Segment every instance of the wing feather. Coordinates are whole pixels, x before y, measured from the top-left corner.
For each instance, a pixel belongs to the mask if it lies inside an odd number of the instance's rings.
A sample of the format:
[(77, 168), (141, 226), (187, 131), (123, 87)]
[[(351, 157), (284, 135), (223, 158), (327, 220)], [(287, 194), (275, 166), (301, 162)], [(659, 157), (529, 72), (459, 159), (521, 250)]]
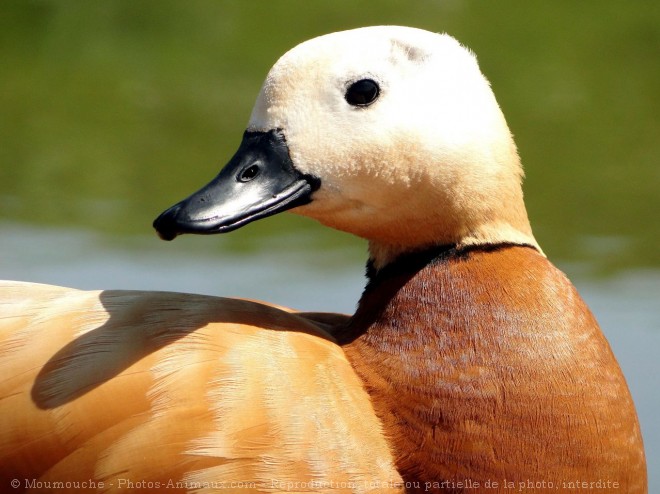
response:
[(401, 481), (369, 398), (340, 347), (314, 320), (331, 321), (333, 316), (307, 318), (290, 310), (251, 301), (164, 292), (111, 291), (91, 292), (27, 283), (1, 282), (0, 291), (0, 470), (3, 483), (15, 478), (49, 481), (93, 480), (102, 483), (104, 492), (139, 490), (145, 481), (168, 487), (168, 492), (215, 492), (233, 486), (244, 492), (314, 491), (323, 492), (389, 492)]

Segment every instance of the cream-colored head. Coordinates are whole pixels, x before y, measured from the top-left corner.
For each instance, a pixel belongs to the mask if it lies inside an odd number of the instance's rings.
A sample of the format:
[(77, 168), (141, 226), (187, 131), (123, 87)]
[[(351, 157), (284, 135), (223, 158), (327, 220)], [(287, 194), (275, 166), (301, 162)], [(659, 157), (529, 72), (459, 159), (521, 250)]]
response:
[[(249, 121), (249, 131), (281, 129), (286, 139), (294, 166), (300, 171), (321, 178), (321, 186), (310, 203), (293, 211), (317, 219), (323, 224), (367, 238), (378, 265), (403, 252), (440, 244), (474, 245), (506, 242), (536, 246), (528, 221), (521, 190), (522, 170), (513, 139), (488, 83), (480, 71), (474, 55), (450, 36), (405, 27), (381, 26), (334, 33), (302, 43), (284, 55), (269, 72)], [(365, 78), (377, 82), (381, 92), (370, 106), (353, 106), (344, 98), (350, 85)]]
[[(372, 254), (384, 262), (397, 253), (437, 244), (465, 245), (509, 242), (536, 245), (528, 221), (521, 190), (522, 170), (513, 139), (488, 83), (480, 71), (474, 55), (449, 36), (406, 27), (379, 26), (334, 33), (302, 43), (284, 55), (269, 72), (249, 121), (249, 130), (283, 129), (295, 168), (320, 178), (322, 184), (310, 204), (293, 210), (332, 227), (369, 239)], [(362, 78), (377, 81), (381, 94), (367, 107), (352, 106), (344, 99), (348, 86)]]

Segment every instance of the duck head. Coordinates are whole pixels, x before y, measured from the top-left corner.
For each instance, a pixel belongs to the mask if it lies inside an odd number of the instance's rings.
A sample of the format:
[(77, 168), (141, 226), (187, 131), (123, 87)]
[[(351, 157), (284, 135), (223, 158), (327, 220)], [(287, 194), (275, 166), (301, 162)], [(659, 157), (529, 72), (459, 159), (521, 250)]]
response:
[(314, 218), (326, 225), (368, 239), (375, 266), (384, 265), (399, 254), (436, 245), (521, 244), (537, 246), (528, 221), (521, 188), (522, 170), (513, 139), (488, 82), (480, 71), (475, 56), (450, 36), (404, 27), (382, 26), (357, 29), (325, 35), (302, 43), (284, 55), (270, 71), (259, 94), (238, 152), (213, 181), (159, 216), (153, 224), (163, 239), (171, 239), (181, 233), (216, 233), (230, 231), (256, 219), (287, 210)]

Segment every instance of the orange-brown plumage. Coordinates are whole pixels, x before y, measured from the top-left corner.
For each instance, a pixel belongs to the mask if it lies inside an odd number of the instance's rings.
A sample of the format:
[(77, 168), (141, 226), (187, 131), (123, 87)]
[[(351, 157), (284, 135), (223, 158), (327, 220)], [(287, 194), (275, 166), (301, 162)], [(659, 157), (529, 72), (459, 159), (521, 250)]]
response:
[(510, 492), (503, 481), (524, 482), (530, 480), (552, 486), (534, 492), (571, 491), (571, 482), (616, 481), (621, 492), (645, 492), (646, 476), (643, 446), (634, 406), (621, 371), (594, 318), (567, 278), (532, 247), (503, 245), (461, 251), (437, 249), (403, 258), (373, 276), (355, 316), (340, 336), (346, 354), (366, 386), (392, 446), (403, 479), (412, 482), (437, 482), (450, 487), (458, 481), (480, 482), (481, 489), (439, 489), (435, 492)]
[(625, 380), (597, 323), (569, 281), (543, 255), (530, 229), (521, 188), (522, 168), (508, 126), (474, 56), (450, 36), (390, 25), (336, 33), (305, 42), (284, 55), (268, 73), (237, 154), (209, 184), (160, 215), (154, 224), (162, 238), (170, 240), (180, 233), (226, 233), (254, 220), (290, 209), (369, 240), (370, 281), (354, 316), (296, 312), (256, 302), (160, 292), (86, 291), (8, 282), (0, 285), (0, 486), (15, 478), (46, 481), (89, 480), (105, 483), (100, 492), (140, 492), (142, 482), (167, 483), (167, 492), (283, 492), (476, 492), (570, 492), (594, 485), (603, 492), (646, 493), (644, 452), (637, 419)]
[[(368, 486), (384, 478), (395, 483), (400, 479), (367, 394), (332, 337), (303, 317), (261, 303), (187, 294), (120, 291), (87, 292), (30, 283), (0, 283), (0, 352), (3, 374), (0, 378), (0, 484), (5, 490), (12, 479), (20, 479), (19, 493), (31, 485), (26, 482), (94, 481), (100, 492), (154, 492), (154, 488), (140, 490), (140, 481), (168, 487), (166, 492), (218, 492), (222, 488), (199, 489), (207, 483), (223, 483), (225, 490), (242, 482), (240, 492), (279, 492), (290, 482), (317, 483), (321, 492), (329, 483)], [(353, 492), (345, 487), (332, 491)]]

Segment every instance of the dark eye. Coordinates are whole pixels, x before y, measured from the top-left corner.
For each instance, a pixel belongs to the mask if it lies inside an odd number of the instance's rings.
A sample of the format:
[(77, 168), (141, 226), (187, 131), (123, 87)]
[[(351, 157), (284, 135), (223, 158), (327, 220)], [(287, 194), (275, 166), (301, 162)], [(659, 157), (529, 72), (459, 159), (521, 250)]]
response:
[(257, 165), (252, 165), (242, 171), (238, 178), (241, 182), (246, 182), (250, 181), (256, 177), (259, 173), (260, 169)]
[(380, 90), (379, 86), (374, 80), (368, 79), (362, 79), (350, 85), (347, 90), (345, 96), (346, 101), (351, 105), (356, 106), (367, 106), (374, 102), (378, 98)]

